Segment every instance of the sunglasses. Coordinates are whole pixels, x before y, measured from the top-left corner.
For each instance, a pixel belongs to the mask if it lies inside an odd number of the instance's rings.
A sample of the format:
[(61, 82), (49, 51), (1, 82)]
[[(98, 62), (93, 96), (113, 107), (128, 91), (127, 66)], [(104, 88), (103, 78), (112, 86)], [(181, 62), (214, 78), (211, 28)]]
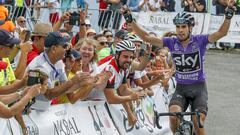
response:
[(26, 21), (25, 20), (21, 20), (20, 23), (25, 23)]
[(106, 42), (100, 42), (99, 41), (100, 45), (106, 45), (108, 43)]
[(113, 37), (113, 35), (106, 35), (106, 38)]
[(91, 27), (91, 25), (89, 24), (84, 25), (87, 27)]

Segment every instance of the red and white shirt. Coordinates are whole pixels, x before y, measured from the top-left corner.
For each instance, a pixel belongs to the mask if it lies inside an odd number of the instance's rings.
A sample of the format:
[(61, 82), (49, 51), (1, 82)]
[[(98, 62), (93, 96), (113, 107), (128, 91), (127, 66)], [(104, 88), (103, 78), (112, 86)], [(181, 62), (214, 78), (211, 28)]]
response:
[(113, 55), (109, 55), (111, 56), (108, 56), (99, 61), (99, 69), (103, 71), (110, 71), (112, 74), (107, 83), (106, 89), (107, 88), (112, 88), (117, 89), (119, 88), (121, 84), (127, 83), (128, 73), (129, 75), (129, 70), (123, 70), (119, 68), (115, 60), (115, 57)]

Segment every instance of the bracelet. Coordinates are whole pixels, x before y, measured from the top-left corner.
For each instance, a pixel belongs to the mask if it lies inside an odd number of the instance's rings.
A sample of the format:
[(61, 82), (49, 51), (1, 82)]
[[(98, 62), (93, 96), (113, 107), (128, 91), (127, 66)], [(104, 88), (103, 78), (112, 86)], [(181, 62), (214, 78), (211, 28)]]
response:
[(19, 99), (21, 99), (23, 96), (23, 91), (17, 91), (19, 92), (15, 92), (19, 95)]

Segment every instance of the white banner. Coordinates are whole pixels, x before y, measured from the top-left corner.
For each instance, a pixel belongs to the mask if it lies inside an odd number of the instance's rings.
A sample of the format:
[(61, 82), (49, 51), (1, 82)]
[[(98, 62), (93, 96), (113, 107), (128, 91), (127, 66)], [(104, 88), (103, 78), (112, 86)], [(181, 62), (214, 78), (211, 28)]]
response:
[[(159, 113), (160, 109), (163, 113), (168, 111), (165, 109), (161, 109), (155, 107), (155, 102), (154, 104), (155, 95), (153, 99), (153, 97), (147, 97), (141, 101), (141, 104), (135, 109), (135, 113), (137, 117), (138, 121), (137, 122), (134, 126), (128, 126), (127, 114), (122, 105), (109, 105), (109, 109), (113, 118), (114, 121), (117, 126), (117, 127), (121, 134), (126, 135), (124, 134), (131, 135), (135, 135), (139, 134), (150, 135), (154, 134), (167, 135), (172, 135), (172, 134), (168, 125), (169, 125), (169, 123), (168, 119), (164, 119), (160, 122), (163, 127), (162, 129), (158, 129), (155, 124), (154, 121), (154, 109), (156, 108)], [(163, 101), (163, 97), (161, 93), (160, 96), (155, 96), (160, 99), (156, 101)], [(160, 87), (154, 87), (155, 90), (153, 91), (163, 91), (159, 89), (161, 88)], [(165, 106), (163, 105), (159, 108), (165, 108)]]
[[(26, 124), (28, 131), (29, 135), (119, 135), (117, 130), (113, 124), (106, 110), (103, 102), (83, 102), (79, 102), (73, 105), (68, 104), (51, 106), (49, 111), (41, 112), (34, 111), (28, 116), (24, 116), (24, 120)], [(19, 126), (15, 123), (11, 123), (12, 128), (15, 129), (14, 133), (20, 132)]]
[[(160, 35), (161, 37), (164, 33), (169, 32), (174, 32), (176, 29), (174, 24), (173, 23), (173, 19), (176, 15), (178, 13), (174, 12), (141, 12), (138, 14), (134, 14), (136, 18), (136, 21), (145, 29), (150, 32), (154, 32)], [(193, 34), (207, 34), (210, 20), (210, 14), (192, 13), (190, 13), (194, 16), (195, 20), (195, 25), (193, 29)]]
[[(227, 36), (224, 37), (219, 40), (218, 42), (225, 42), (236, 43), (240, 43), (240, 15), (236, 15), (232, 17), (230, 28), (228, 33)], [(209, 31), (209, 33), (211, 33), (215, 32), (219, 29), (222, 24), (224, 20), (224, 16), (216, 16), (212, 15), (211, 18), (210, 26)]]

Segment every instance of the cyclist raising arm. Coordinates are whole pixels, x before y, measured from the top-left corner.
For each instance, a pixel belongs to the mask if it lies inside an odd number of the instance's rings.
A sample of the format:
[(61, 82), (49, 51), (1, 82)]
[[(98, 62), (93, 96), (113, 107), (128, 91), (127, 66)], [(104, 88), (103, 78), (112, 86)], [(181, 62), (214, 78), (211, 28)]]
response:
[[(157, 46), (161, 47), (165, 46), (169, 48), (176, 68), (176, 76), (177, 85), (176, 90), (170, 103), (169, 112), (180, 112), (185, 111), (190, 103), (192, 103), (192, 111), (197, 111), (201, 112), (201, 121), (204, 122), (208, 110), (207, 103), (208, 98), (206, 84), (205, 80), (206, 76), (204, 70), (205, 57), (206, 47), (209, 42), (214, 42), (227, 35), (230, 25), (231, 19), (234, 13), (234, 0), (229, 0), (228, 6), (225, 11), (225, 19), (222, 25), (218, 31), (208, 35), (192, 35), (192, 30), (195, 24), (194, 17), (190, 14), (183, 12), (178, 13), (173, 20), (173, 22), (176, 26), (177, 37), (167, 38), (161, 38), (152, 37), (135, 22), (131, 15), (129, 11), (123, 9), (124, 11), (124, 16), (127, 23), (131, 23), (132, 27), (136, 34), (140, 36), (145, 41)], [(170, 117), (170, 128), (174, 134), (179, 123), (176, 117)], [(196, 118), (194, 118), (194, 124), (198, 135), (205, 135), (204, 128), (199, 129), (196, 123)]]

